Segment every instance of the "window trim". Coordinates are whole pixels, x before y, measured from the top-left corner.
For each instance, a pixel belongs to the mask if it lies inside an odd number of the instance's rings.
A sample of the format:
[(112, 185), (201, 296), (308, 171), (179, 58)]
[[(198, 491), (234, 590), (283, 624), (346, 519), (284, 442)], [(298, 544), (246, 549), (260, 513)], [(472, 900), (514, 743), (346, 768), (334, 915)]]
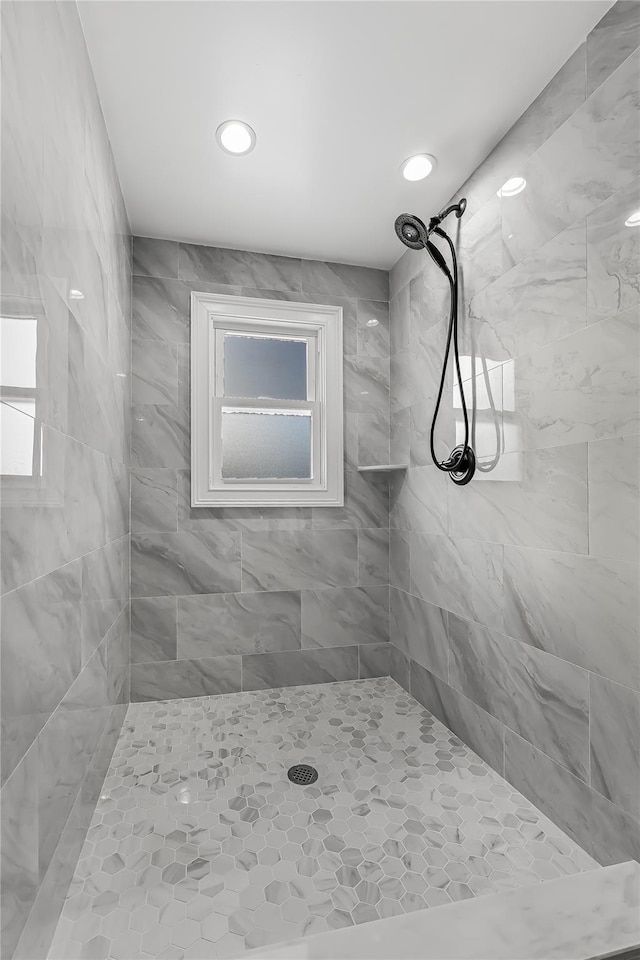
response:
[[(192, 291), (191, 296), (191, 507), (265, 507), (344, 506), (343, 422), (343, 312), (341, 307)], [(285, 481), (266, 481), (261, 479), (217, 480), (214, 469), (219, 473), (219, 457), (214, 452), (214, 423), (218, 424), (221, 406), (241, 406), (244, 400), (250, 400), (252, 407), (305, 408), (312, 410), (313, 445), (312, 458), (320, 462), (320, 474), (317, 480)], [(216, 378), (220, 370), (216, 341), (219, 330), (246, 329), (250, 326), (275, 335), (308, 337), (317, 343), (317, 356), (308, 380), (315, 391), (307, 401), (267, 400), (216, 396)]]

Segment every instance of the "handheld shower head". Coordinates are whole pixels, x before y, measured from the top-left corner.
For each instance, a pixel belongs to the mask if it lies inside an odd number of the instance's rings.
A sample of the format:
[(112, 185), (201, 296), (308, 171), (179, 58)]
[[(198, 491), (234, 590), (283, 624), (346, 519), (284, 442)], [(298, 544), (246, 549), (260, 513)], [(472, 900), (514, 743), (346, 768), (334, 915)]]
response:
[(404, 213), (398, 216), (395, 222), (395, 230), (398, 237), (407, 247), (417, 250), (424, 248), (426, 245), (428, 237), (428, 232), (426, 227), (422, 220), (413, 215)]

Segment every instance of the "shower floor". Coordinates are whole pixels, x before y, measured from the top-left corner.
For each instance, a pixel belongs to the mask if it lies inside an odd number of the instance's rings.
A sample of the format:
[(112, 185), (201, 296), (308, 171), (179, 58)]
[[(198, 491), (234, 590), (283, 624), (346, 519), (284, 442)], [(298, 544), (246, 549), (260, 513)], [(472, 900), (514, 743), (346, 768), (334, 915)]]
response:
[[(130, 960), (141, 958), (212, 958), (237, 956), (252, 948), (525, 885), (598, 867), (594, 861), (390, 678), (381, 678), (213, 697), (135, 704), (130, 706), (57, 929), (49, 957)], [(298, 786), (286, 779), (289, 766), (306, 762), (318, 768), (320, 778), (312, 786)]]

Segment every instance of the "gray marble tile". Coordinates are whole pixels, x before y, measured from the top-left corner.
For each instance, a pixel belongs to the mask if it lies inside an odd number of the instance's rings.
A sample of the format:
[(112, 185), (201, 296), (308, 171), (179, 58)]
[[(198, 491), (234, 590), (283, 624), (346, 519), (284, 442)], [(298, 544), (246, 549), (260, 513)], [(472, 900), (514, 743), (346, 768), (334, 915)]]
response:
[(410, 337), (410, 290), (408, 282), (397, 293), (391, 300), (389, 306), (389, 313), (390, 355), (393, 355), (408, 345)]
[[(580, 221), (552, 238), (475, 296), (469, 305), (469, 323), (462, 331), (462, 339), (466, 352), (479, 355), (493, 362), (509, 359), (568, 335), (585, 326), (586, 280), (586, 230), (584, 221)], [(519, 197), (505, 198), (505, 204)]]
[(172, 343), (148, 340), (132, 340), (132, 402), (139, 404), (173, 404), (178, 402), (178, 378), (177, 345)]
[(242, 553), (242, 582), (243, 592), (298, 589), (332, 586), (356, 585), (358, 574), (357, 547), (357, 535), (355, 530), (293, 531), (255, 532), (243, 534)]
[(640, 648), (637, 564), (552, 552), (505, 547), (504, 570), (504, 632), (581, 667), (640, 690)]
[(387, 527), (389, 520), (389, 482), (388, 475), (384, 473), (362, 473), (348, 469), (345, 474), (344, 507), (311, 507), (311, 525), (314, 530), (348, 529), (361, 528)]
[(520, 442), (523, 447), (546, 447), (640, 432), (640, 416), (638, 386), (640, 379), (640, 308), (632, 308), (616, 316), (602, 321), (516, 361), (515, 376), (516, 412)]
[(240, 533), (221, 531), (214, 533), (180, 531), (176, 533), (166, 532), (151, 532), (133, 535), (131, 549), (132, 597), (204, 594), (235, 592), (240, 590)]
[(249, 287), (288, 291), (301, 291), (301, 263), (300, 259), (223, 248), (181, 243), (179, 253), (179, 273), (181, 280), (198, 281), (232, 284)]
[(390, 463), (399, 464), (408, 464), (410, 457), (410, 408), (407, 407), (393, 412), (390, 417), (389, 459)]
[(104, 644), (106, 649), (106, 664), (107, 700), (110, 705), (129, 700), (128, 694), (129, 672), (131, 655), (130, 604), (128, 603), (105, 636)]
[(481, 709), (474, 703), (414, 661), (410, 661), (410, 691), (412, 696), (435, 716), (469, 747), (499, 773), (503, 772), (503, 727), (496, 719)]
[(404, 531), (398, 531), (391, 527), (390, 532), (389, 558), (390, 570), (390, 583), (397, 588), (408, 591), (410, 587), (410, 555), (409, 534)]
[(427, 466), (413, 467), (398, 474), (394, 479), (391, 489), (390, 524), (393, 528), (430, 534), (447, 534), (447, 486), (450, 482), (446, 474), (432, 464)]
[(423, 269), (428, 260), (428, 256), (423, 249), (418, 251), (407, 249), (403, 249), (399, 241), (398, 250), (398, 258), (389, 273), (389, 288), (390, 300), (398, 294), (398, 293), (419, 271)]
[[(435, 397), (425, 400), (419, 400), (410, 406), (410, 465), (415, 466), (433, 465), (429, 439), (432, 419), (435, 411)], [(445, 387), (444, 399), (439, 410), (434, 439), (435, 455), (442, 460), (446, 459), (457, 442), (457, 432), (460, 426), (457, 420), (461, 413), (453, 408), (453, 388), (450, 381)]]
[(389, 633), (392, 644), (409, 658), (415, 661), (446, 682), (448, 678), (448, 658), (449, 644), (447, 628), (447, 613), (439, 607), (393, 587), (390, 591), (390, 606)]
[(485, 710), (585, 781), (589, 780), (589, 676), (586, 671), (521, 642), (450, 614), (449, 619), (449, 683)]
[(360, 679), (380, 677), (386, 677), (390, 675), (390, 664), (391, 644), (387, 643), (370, 644), (359, 647), (359, 675)]
[(241, 684), (241, 656), (227, 656), (194, 660), (176, 660), (161, 662), (138, 664), (134, 663), (131, 667), (131, 702), (155, 700), (169, 700), (187, 697), (208, 696), (239, 691)]
[(399, 650), (394, 645), (390, 643), (390, 660), (389, 665), (390, 675), (402, 688), (408, 692), (410, 687), (410, 660)]
[(637, 820), (640, 820), (640, 754), (638, 750), (638, 737), (640, 729), (640, 693), (592, 674), (590, 678), (590, 728), (591, 786)]
[(503, 202), (503, 238), (512, 260), (517, 263), (568, 225), (574, 222), (638, 176), (639, 166), (640, 127), (638, 120), (640, 89), (638, 82), (639, 60), (637, 52), (632, 54), (536, 152), (522, 168), (521, 174), (527, 181), (527, 189)]
[(80, 788), (100, 739), (108, 714), (106, 665), (102, 645), (84, 668), (38, 737), (39, 823), (39, 860), (40, 880), (44, 878), (53, 857), (65, 824), (78, 795)]
[(0, 796), (2, 850), (0, 856), (1, 895), (2, 917), (1, 946), (2, 957), (11, 958), (35, 898), (39, 882), (38, 845), (38, 761), (37, 749), (35, 744), (24, 756), (2, 788)]
[(356, 357), (344, 356), (344, 408), (347, 413), (370, 414), (374, 415), (389, 409), (389, 360), (385, 358), (371, 357)]
[(381, 301), (389, 301), (389, 284), (387, 271), (354, 265), (312, 260), (301, 260), (302, 276), (302, 292), (312, 296), (325, 293), (335, 294), (336, 296)]
[(134, 663), (177, 659), (177, 599), (173, 597), (134, 598), (131, 602), (131, 658)]
[(461, 616), (476, 620), (498, 630), (502, 630), (503, 547), (499, 544), (466, 539), (460, 539), (411, 533), (410, 540), (411, 593)]
[(301, 621), (301, 601), (299, 592), (286, 591), (261, 594), (223, 594), (211, 596), (178, 597), (178, 659), (197, 659), (224, 655), (275, 652), (300, 648)]
[(589, 550), (592, 555), (636, 562), (640, 555), (640, 436), (628, 436), (589, 443)]
[[(358, 356), (381, 357), (390, 357), (389, 311), (389, 305), (387, 301), (365, 300), (357, 300), (357, 352)], [(345, 353), (349, 352), (345, 348)]]
[(592, 323), (623, 311), (640, 303), (640, 282), (638, 266), (640, 262), (640, 231), (636, 228), (626, 226), (625, 221), (632, 213), (640, 208), (640, 181), (636, 180), (608, 199), (587, 217), (587, 310), (588, 322)]
[(358, 675), (358, 646), (348, 646), (334, 649), (306, 650), (278, 653), (249, 655), (242, 658), (242, 680), (243, 690), (254, 690), (356, 679)]
[(131, 474), (131, 528), (134, 533), (150, 531), (178, 531), (178, 471), (166, 468), (148, 468), (146, 469), (132, 469)]
[(293, 507), (289, 508), (255, 507), (221, 508), (192, 508), (190, 501), (190, 470), (179, 470), (178, 475), (178, 529), (183, 530), (213, 532), (217, 530), (236, 531), (301, 530), (310, 529), (312, 524), (312, 508)]
[(31, 744), (33, 739), (65, 694), (80, 670), (81, 662), (81, 567), (77, 561), (5, 595), (2, 604), (2, 696), (3, 748), (2, 752), (3, 780), (7, 777)]
[(553, 760), (508, 729), (505, 733), (505, 778), (602, 865), (640, 858), (640, 824)]
[(359, 585), (389, 584), (389, 531), (385, 529), (358, 529)]
[(367, 413), (348, 413), (344, 415), (348, 418), (357, 418), (357, 454), (353, 466), (367, 466), (385, 464), (390, 463), (390, 431), (389, 414), (388, 407), (377, 410), (370, 409)]
[(640, 9), (636, 0), (617, 0), (587, 37), (587, 94), (590, 95), (640, 45)]
[(472, 538), (546, 549), (554, 549), (586, 554), (589, 550), (587, 478), (587, 443), (510, 454), (502, 455), (495, 471), (501, 478), (492, 481), (490, 472), (465, 487), (456, 487), (443, 474), (448, 500), (448, 531), (451, 536)]
[(140, 277), (134, 277), (132, 281), (132, 329), (133, 337), (142, 340), (154, 340), (181, 343), (188, 343), (190, 334), (189, 319), (190, 302), (189, 297), (190, 292), (187, 285), (181, 280)]
[(86, 663), (91, 656), (127, 603), (129, 594), (129, 537), (126, 536), (86, 555), (82, 560), (82, 588), (81, 603), (82, 625), (82, 663)]
[(423, 270), (409, 281), (409, 325), (410, 341), (417, 341), (429, 330), (448, 316), (450, 290), (448, 281), (429, 259)]
[(389, 640), (389, 588), (384, 586), (368, 586), (331, 589), (302, 590), (302, 648), (350, 646), (355, 644), (382, 643)]
[(189, 424), (189, 411), (176, 405), (137, 404), (132, 406), (131, 435), (131, 462), (134, 467), (166, 467), (183, 468), (188, 465), (190, 445)]
[(147, 277), (178, 278), (178, 241), (138, 237), (133, 237), (133, 274)]
[(462, 265), (460, 273), (461, 281), (461, 299), (468, 304), (474, 295), (501, 276), (508, 267), (503, 246), (501, 212), (501, 199), (494, 195), (476, 213), (460, 222), (460, 260)]

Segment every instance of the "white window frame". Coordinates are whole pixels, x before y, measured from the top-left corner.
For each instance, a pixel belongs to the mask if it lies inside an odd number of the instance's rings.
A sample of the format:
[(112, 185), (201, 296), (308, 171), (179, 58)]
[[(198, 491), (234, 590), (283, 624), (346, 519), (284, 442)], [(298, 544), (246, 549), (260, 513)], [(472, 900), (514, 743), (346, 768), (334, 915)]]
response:
[[(191, 507), (251, 507), (342, 506), (344, 502), (343, 425), (343, 343), (341, 307), (205, 293), (193, 291), (191, 297)], [(221, 412), (223, 406), (286, 410), (308, 409), (312, 417), (312, 478), (299, 480), (265, 479), (224, 479), (221, 468)], [(222, 382), (222, 346), (224, 333), (237, 332), (305, 339), (307, 344), (308, 400), (290, 400), (234, 398), (217, 395), (217, 384)]]

